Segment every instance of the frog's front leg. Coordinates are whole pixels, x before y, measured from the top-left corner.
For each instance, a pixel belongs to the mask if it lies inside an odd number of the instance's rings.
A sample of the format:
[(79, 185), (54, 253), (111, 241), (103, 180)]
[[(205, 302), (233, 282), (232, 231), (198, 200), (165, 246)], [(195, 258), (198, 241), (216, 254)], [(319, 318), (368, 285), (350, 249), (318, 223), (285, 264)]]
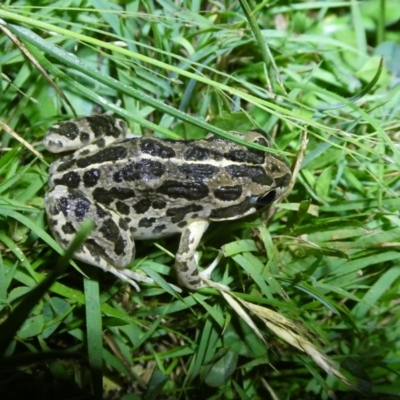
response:
[(219, 284), (210, 281), (210, 277), (213, 270), (216, 266), (221, 257), (221, 252), (215, 261), (205, 270), (199, 273), (196, 254), (196, 250), (203, 235), (209, 224), (207, 221), (194, 221), (185, 228), (182, 233), (178, 250), (176, 254), (175, 267), (179, 284), (191, 290), (196, 290), (204, 287), (213, 286), (225, 290), (230, 290), (226, 286)]
[(79, 250), (74, 254), (74, 258), (95, 266), (112, 273), (121, 279), (129, 283), (139, 291), (136, 281), (153, 281), (124, 267), (130, 263), (134, 256), (135, 250), (134, 242), (127, 223), (123, 218), (84, 195), (81, 191), (59, 185), (47, 192), (45, 199), (46, 211), (50, 227), (62, 248), (66, 249), (72, 241), (75, 234), (80, 228), (84, 220), (91, 219), (94, 223), (94, 228)]

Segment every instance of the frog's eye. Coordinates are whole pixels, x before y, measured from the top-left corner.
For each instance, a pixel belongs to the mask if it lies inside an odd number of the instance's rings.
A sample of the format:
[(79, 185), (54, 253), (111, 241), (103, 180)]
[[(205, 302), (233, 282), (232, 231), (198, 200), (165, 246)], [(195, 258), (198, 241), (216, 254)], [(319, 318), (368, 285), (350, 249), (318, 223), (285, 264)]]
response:
[(256, 139), (255, 138), (254, 143), (256, 143), (262, 145), (266, 147), (270, 147), (271, 146), (271, 142), (266, 138), (262, 137), (260, 137)]
[(260, 129), (253, 129), (245, 135), (245, 139), (248, 141), (259, 144), (266, 147), (270, 147), (271, 145), (271, 141), (267, 133)]
[(255, 199), (255, 202), (258, 207), (264, 207), (274, 202), (276, 198), (276, 192), (275, 190), (271, 190), (266, 194)]

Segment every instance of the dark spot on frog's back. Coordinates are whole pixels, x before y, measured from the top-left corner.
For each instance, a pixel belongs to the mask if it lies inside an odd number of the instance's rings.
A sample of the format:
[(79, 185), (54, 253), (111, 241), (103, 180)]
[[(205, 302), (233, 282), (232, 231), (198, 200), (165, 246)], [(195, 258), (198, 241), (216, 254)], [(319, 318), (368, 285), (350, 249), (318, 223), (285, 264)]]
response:
[(247, 149), (245, 150), (237, 149), (233, 149), (226, 153), (224, 153), (224, 157), (229, 160), (236, 162), (239, 162), (253, 164), (262, 164), (264, 161), (265, 157), (265, 153), (261, 151)]
[(142, 214), (148, 211), (151, 205), (151, 201), (148, 199), (143, 199), (134, 204), (133, 207), (134, 211), (135, 209), (136, 214)]
[(114, 182), (118, 182), (127, 181), (129, 182), (137, 180), (149, 181), (151, 180), (160, 178), (165, 172), (166, 168), (164, 164), (160, 162), (148, 159), (143, 159), (138, 162), (133, 162), (126, 165), (113, 175)]
[[(81, 150), (83, 151), (79, 152), (79, 156), (82, 157), (87, 155), (91, 152), (90, 151), (89, 149), (84, 149), (86, 150)], [(74, 161), (76, 161), (75, 159)]]
[(172, 217), (171, 218), (171, 222), (176, 223), (181, 221), (184, 220), (187, 215), (187, 214), (202, 211), (204, 207), (198, 204), (191, 204), (186, 206), (181, 207), (169, 208), (166, 212), (166, 216)]
[(85, 173), (83, 175), (83, 182), (85, 187), (87, 188), (95, 186), (98, 182), (100, 178), (101, 174), (100, 170), (98, 169), (92, 169), (85, 171)]
[(63, 232), (63, 233), (68, 234), (72, 234), (76, 232), (75, 228), (73, 226), (69, 221), (68, 223), (64, 224), (61, 228)]
[(96, 213), (99, 218), (103, 218), (108, 215), (110, 214), (102, 208), (96, 203), (95, 202), (96, 209)]
[(236, 205), (231, 206), (227, 207), (223, 207), (216, 209), (212, 210), (210, 214), (210, 219), (218, 220), (223, 219), (227, 219), (235, 217), (239, 217), (244, 214), (250, 209), (252, 208), (252, 206), (249, 198), (246, 198), (244, 201)]
[(219, 170), (219, 168), (213, 165), (205, 164), (183, 164), (178, 167), (178, 171), (186, 175), (186, 178), (197, 181), (201, 181), (204, 179), (211, 178), (217, 174)]
[(184, 159), (188, 161), (204, 161), (209, 159), (210, 157), (210, 152), (208, 149), (197, 146), (192, 146), (194, 147), (189, 147), (184, 153)]
[(232, 201), (238, 199), (242, 194), (242, 186), (240, 185), (236, 185), (234, 186), (222, 186), (214, 190), (214, 194), (217, 199), (224, 201)]
[(101, 226), (98, 230), (102, 233), (104, 238), (110, 241), (114, 241), (119, 235), (119, 229), (116, 223), (110, 218), (105, 220), (104, 220)]
[(274, 179), (276, 187), (286, 188), (289, 185), (291, 177), (291, 174), (288, 173), (280, 177)]
[(116, 199), (120, 200), (124, 200), (135, 197), (135, 192), (131, 189), (122, 187), (114, 187), (109, 190), (99, 187), (93, 191), (93, 199), (102, 204), (109, 205)]
[(153, 209), (162, 209), (166, 207), (166, 202), (163, 200), (159, 200), (155, 199), (157, 200), (153, 200), (152, 204), (151, 204)]
[(64, 143), (62, 141), (58, 140), (47, 140), (48, 145), (48, 148), (57, 149), (62, 149), (64, 147)]
[(90, 201), (83, 197), (76, 197), (74, 200), (74, 204), (73, 208), (76, 220), (79, 222), (83, 221), (90, 208)]
[(187, 226), (188, 222), (186, 221), (182, 221), (178, 223), (177, 226), (182, 229), (183, 228), (186, 226)]
[(89, 143), (90, 139), (90, 134), (86, 132), (82, 131), (81, 131), (79, 135), (80, 141), (82, 144), (83, 145), (87, 145)]
[(201, 182), (186, 182), (170, 180), (165, 180), (162, 184), (155, 192), (166, 195), (171, 198), (177, 199), (182, 198), (189, 200), (199, 200), (208, 196), (209, 190), (207, 185)]
[(72, 141), (73, 140), (77, 138), (80, 132), (78, 125), (74, 122), (69, 121), (65, 121), (60, 123), (59, 122), (58, 126), (56, 125), (50, 128), (48, 132), (48, 135), (53, 134), (57, 134), (66, 138)]
[(108, 162), (115, 162), (119, 160), (123, 159), (127, 157), (127, 148), (123, 146), (115, 146), (111, 147), (105, 148), (91, 155), (84, 157), (80, 158), (76, 163), (79, 168), (84, 168), (93, 164), (100, 164)]
[(156, 218), (143, 218), (139, 221), (138, 226), (139, 227), (144, 228), (148, 228), (152, 226), (156, 221)]
[(100, 254), (102, 257), (102, 258), (106, 259), (108, 258), (106, 252), (104, 248), (97, 243), (94, 239), (89, 238), (85, 240), (85, 245), (91, 254), (94, 258), (98, 257)]
[(106, 146), (106, 142), (104, 138), (101, 138), (97, 140), (93, 143), (99, 148), (104, 148)]
[(144, 153), (149, 154), (155, 157), (166, 158), (171, 158), (176, 156), (175, 152), (173, 148), (165, 145), (160, 141), (152, 139), (146, 138), (145, 138), (140, 141), (140, 150)]
[(235, 178), (242, 177), (248, 177), (254, 182), (264, 186), (269, 186), (273, 184), (273, 179), (265, 172), (264, 168), (256, 166), (240, 165), (231, 165), (224, 168), (231, 176)]
[(160, 234), (167, 228), (165, 224), (160, 224), (162, 225), (157, 225), (157, 226), (153, 228), (152, 232), (155, 236), (156, 235)]
[(116, 138), (120, 135), (120, 131), (115, 124), (115, 119), (111, 116), (102, 114), (104, 115), (94, 115), (86, 118), (89, 125), (95, 136), (98, 137), (106, 135), (116, 137)]
[(126, 203), (119, 201), (117, 201), (116, 204), (116, 208), (119, 213), (124, 215), (128, 215), (130, 211), (130, 207)]
[(125, 231), (128, 231), (129, 227), (129, 226), (126, 220), (124, 219), (126, 218), (120, 218), (118, 222), (118, 224), (119, 228), (120, 228)]
[(60, 212), (61, 211), (65, 217), (66, 216), (67, 216), (70, 210), (69, 201), (67, 197), (63, 196), (58, 199), (56, 199), (55, 206), (53, 207), (51, 207), (51, 214), (54, 215), (58, 215)]
[(65, 174), (60, 178), (55, 179), (54, 182), (55, 185), (64, 185), (71, 188), (78, 188), (81, 180), (80, 176), (77, 172), (73, 171), (72, 171)]
[(71, 160), (66, 161), (59, 164), (57, 168), (57, 172), (62, 172), (67, 170), (71, 168), (75, 165), (76, 160), (75, 159), (71, 159)]

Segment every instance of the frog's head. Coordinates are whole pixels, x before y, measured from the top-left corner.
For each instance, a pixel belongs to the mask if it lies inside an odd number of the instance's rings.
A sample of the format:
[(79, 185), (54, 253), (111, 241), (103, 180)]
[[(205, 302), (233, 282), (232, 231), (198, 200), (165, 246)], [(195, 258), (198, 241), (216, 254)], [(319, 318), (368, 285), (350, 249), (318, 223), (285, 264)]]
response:
[[(250, 201), (252, 205), (258, 209), (265, 207), (280, 199), (283, 194), (289, 185), (291, 177), (291, 170), (283, 159), (278, 155), (257, 150), (249, 149), (250, 152), (256, 154), (263, 155), (263, 168), (267, 177), (271, 179), (271, 183), (267, 182), (259, 189), (265, 191), (260, 194), (253, 192)], [(271, 140), (267, 133), (260, 129), (254, 129), (244, 135), (244, 139), (247, 141), (259, 144), (266, 147), (271, 147)]]
[[(274, 154), (231, 143), (226, 145), (222, 170), (228, 174), (224, 179), (224, 184), (214, 190), (215, 200), (214, 208), (209, 216), (211, 220), (237, 219), (256, 212), (260, 209), (280, 199), (290, 183), (291, 172), (286, 163), (279, 157)], [(269, 139), (263, 131), (253, 130), (240, 137), (247, 141), (270, 147)]]

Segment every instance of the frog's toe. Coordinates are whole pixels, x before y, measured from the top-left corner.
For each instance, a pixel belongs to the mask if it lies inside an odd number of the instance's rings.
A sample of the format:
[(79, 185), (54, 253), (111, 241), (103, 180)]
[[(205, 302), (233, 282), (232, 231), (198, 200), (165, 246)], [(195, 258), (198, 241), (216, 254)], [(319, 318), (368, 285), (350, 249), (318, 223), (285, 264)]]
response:
[[(230, 291), (230, 288), (226, 285), (214, 282), (211, 278), (211, 275), (214, 270), (219, 263), (223, 256), (223, 252), (220, 250), (217, 256), (214, 260), (207, 268), (200, 272), (199, 271), (199, 276), (203, 284), (203, 287), (211, 287), (215, 288), (219, 290)], [(196, 263), (198, 260), (198, 253), (196, 253), (195, 255)]]
[(140, 275), (129, 270), (119, 270), (115, 268), (111, 269), (113, 270), (107, 270), (110, 272), (115, 276), (123, 281), (127, 282), (129, 284), (138, 292), (140, 292), (140, 289), (137, 282), (143, 282), (143, 281), (147, 282), (152, 283), (151, 279)]
[(203, 276), (201, 272), (200, 274), (200, 278), (203, 284), (202, 288), (203, 287), (210, 287), (221, 291), (228, 291), (232, 290), (229, 288), (229, 286), (219, 283), (213, 281), (206, 276)]
[[(128, 283), (136, 289), (139, 293), (140, 289), (137, 283), (142, 282), (152, 284), (156, 284), (154, 280), (151, 278), (142, 274), (133, 271), (129, 269), (119, 269), (112, 266), (108, 264), (107, 268), (102, 268), (109, 272), (110, 272), (117, 277), (122, 280)], [(174, 291), (181, 292), (183, 291), (180, 288), (172, 284), (169, 284)]]
[[(214, 270), (217, 266), (223, 257), (223, 253), (220, 249), (217, 256), (214, 260), (207, 268), (202, 271), (201, 272), (200, 274), (203, 279), (211, 280), (211, 275)], [(198, 253), (196, 253), (195, 256), (196, 263), (198, 263)]]
[(116, 268), (112, 267), (112, 270), (109, 270), (109, 272), (113, 273), (115, 276), (124, 281), (128, 283), (136, 289), (139, 293), (140, 289), (137, 283), (142, 282), (154, 284), (154, 282), (151, 278), (128, 269), (124, 269), (120, 270)]

